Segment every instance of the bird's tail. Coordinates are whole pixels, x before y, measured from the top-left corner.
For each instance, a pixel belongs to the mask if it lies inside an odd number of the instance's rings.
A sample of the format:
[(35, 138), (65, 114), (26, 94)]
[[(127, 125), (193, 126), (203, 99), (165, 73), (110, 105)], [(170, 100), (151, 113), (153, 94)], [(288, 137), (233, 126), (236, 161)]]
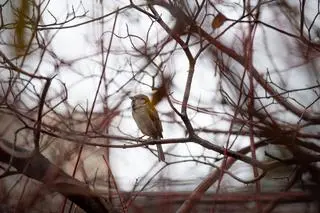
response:
[(157, 146), (158, 155), (159, 161), (161, 161), (165, 162), (165, 157), (161, 144), (157, 144), (156, 146)]

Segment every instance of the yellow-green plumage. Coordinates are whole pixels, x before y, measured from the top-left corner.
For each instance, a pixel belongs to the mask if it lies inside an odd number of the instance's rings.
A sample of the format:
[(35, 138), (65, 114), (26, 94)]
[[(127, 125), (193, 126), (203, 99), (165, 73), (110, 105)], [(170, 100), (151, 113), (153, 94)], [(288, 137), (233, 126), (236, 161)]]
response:
[[(148, 97), (145, 95), (140, 94), (133, 97), (131, 97), (132, 101), (132, 115), (138, 127), (141, 131), (144, 134), (153, 138), (154, 139), (159, 139), (163, 137), (162, 134), (162, 125), (157, 111), (150, 101)], [(161, 144), (157, 144), (158, 154), (159, 160), (164, 161), (165, 161), (164, 153), (163, 152)]]

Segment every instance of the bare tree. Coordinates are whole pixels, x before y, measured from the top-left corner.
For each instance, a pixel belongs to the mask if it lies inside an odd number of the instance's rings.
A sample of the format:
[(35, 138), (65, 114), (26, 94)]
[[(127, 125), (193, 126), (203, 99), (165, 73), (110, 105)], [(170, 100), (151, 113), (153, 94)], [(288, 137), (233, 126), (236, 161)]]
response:
[[(8, 0), (1, 3), (0, 48), (0, 111), (1, 211), (14, 212), (181, 212), (301, 212), (319, 212), (319, 141), (320, 137), (319, 82), (319, 3), (315, 1), (207, 1), (163, 1), (111, 1), (63, 3), (56, 1)], [(152, 140), (142, 136), (132, 120), (129, 96), (139, 93), (148, 94), (159, 112), (164, 129), (164, 139)], [(163, 144), (167, 162), (157, 162), (155, 144)]]

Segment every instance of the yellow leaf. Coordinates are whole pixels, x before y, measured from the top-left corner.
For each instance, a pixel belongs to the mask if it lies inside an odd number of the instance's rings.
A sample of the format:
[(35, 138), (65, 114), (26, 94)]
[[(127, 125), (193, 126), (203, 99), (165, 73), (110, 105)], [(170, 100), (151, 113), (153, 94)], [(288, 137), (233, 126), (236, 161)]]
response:
[(22, 54), (26, 44), (25, 34), (26, 26), (26, 17), (28, 14), (30, 5), (27, 0), (21, 0), (20, 3), (20, 7), (17, 11), (18, 13), (16, 23), (15, 31), (17, 38), (17, 43), (15, 44), (16, 50), (16, 54), (18, 55)]

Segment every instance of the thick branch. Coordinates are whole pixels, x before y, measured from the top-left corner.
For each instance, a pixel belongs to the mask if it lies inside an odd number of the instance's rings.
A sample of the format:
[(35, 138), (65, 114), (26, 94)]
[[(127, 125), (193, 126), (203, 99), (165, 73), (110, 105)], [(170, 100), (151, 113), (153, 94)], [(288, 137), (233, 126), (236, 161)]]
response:
[[(60, 193), (76, 204), (86, 212), (104, 213), (111, 212), (116, 212), (110, 204), (105, 204), (106, 202), (99, 198), (96, 194), (91, 191), (87, 185), (73, 178), (67, 174), (62, 170), (53, 164), (39, 152), (35, 152), (33, 156), (27, 159), (15, 158), (10, 155), (0, 147), (0, 161), (4, 163), (9, 164), (13, 167), (17, 169), (18, 172), (38, 181), (44, 183), (44, 185), (49, 186), (49, 189), (56, 191)], [(19, 148), (14, 148), (21, 152), (26, 152), (26, 150)], [(11, 144), (5, 144), (9, 146)]]

